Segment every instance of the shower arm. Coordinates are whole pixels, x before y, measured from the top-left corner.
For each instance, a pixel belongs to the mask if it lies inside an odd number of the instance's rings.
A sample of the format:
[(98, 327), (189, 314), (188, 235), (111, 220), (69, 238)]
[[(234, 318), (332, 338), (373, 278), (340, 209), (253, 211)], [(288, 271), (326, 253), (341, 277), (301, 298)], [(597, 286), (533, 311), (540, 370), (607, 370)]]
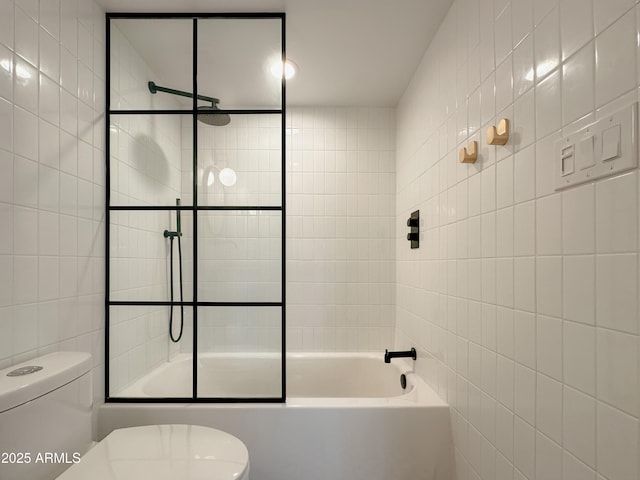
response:
[[(179, 90), (163, 87), (156, 85), (154, 81), (149, 81), (148, 84), (149, 91), (153, 94), (156, 94), (158, 91), (175, 95), (189, 98), (193, 98), (193, 94), (191, 93)], [(216, 98), (202, 95), (197, 95), (197, 99), (200, 100), (207, 101), (212, 103), (212, 107), (216, 106), (220, 100)]]

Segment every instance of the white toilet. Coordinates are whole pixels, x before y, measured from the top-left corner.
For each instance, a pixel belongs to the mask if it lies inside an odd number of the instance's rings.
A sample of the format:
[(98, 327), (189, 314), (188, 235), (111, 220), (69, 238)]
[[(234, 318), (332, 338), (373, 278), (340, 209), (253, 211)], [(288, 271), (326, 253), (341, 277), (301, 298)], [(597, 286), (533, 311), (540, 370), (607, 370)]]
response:
[(5, 458), (0, 459), (0, 479), (5, 480), (85, 480), (89, 478), (95, 480), (249, 480), (249, 453), (244, 444), (234, 436), (212, 428), (192, 425), (153, 425), (115, 430), (91, 449), (92, 385), (90, 368), (91, 358), (88, 354), (75, 352), (57, 352), (0, 371), (0, 452)]

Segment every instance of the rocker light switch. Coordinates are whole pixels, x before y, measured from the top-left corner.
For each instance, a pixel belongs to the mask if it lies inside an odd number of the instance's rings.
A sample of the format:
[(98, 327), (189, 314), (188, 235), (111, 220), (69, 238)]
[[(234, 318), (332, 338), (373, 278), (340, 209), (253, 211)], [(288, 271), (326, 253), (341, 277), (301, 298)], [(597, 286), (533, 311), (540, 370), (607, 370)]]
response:
[(594, 122), (568, 134), (554, 143), (554, 163), (555, 191), (561, 190), (621, 173), (638, 167), (638, 103), (634, 102), (620, 110), (603, 116)]
[(620, 156), (620, 125), (618, 124), (609, 128), (603, 132), (602, 139), (602, 161), (610, 160), (616, 158)]
[(561, 175), (564, 176), (574, 173), (574, 165), (575, 161), (574, 152), (574, 146), (570, 145), (562, 149), (561, 156)]
[(594, 137), (591, 135), (579, 141), (576, 146), (576, 166), (579, 170), (583, 170), (591, 167), (595, 165), (594, 152)]

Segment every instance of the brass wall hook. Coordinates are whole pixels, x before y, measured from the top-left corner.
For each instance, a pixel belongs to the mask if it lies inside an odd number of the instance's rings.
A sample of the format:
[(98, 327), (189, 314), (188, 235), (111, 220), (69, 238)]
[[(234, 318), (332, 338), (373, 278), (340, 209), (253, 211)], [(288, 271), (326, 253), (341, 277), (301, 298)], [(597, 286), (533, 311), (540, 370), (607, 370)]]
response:
[(478, 145), (477, 141), (471, 141), (468, 148), (464, 147), (460, 150), (459, 157), (459, 163), (475, 163), (477, 159), (478, 153)]
[(487, 137), (487, 143), (490, 145), (504, 145), (508, 142), (510, 131), (510, 123), (508, 119), (503, 119), (499, 123), (497, 127), (495, 126), (488, 127), (486, 135)]

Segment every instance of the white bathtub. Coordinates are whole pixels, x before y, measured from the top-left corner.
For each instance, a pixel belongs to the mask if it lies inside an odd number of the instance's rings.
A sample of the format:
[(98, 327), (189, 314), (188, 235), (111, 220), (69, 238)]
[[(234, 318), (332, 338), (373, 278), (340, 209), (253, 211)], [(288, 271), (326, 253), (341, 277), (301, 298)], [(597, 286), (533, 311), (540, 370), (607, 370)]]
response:
[[(185, 403), (162, 404), (142, 403), (107, 403), (100, 408), (99, 435), (101, 439), (115, 428), (160, 423), (189, 423), (219, 428), (240, 438), (249, 448), (253, 480), (449, 480), (452, 476), (452, 455), (449, 407), (412, 372), (409, 364), (397, 359), (385, 365), (381, 355), (347, 354), (302, 354), (287, 356), (287, 402), (283, 404), (224, 403), (220, 404)], [(256, 388), (266, 396), (280, 396), (280, 385), (273, 386), (273, 375), (281, 371), (277, 357), (259, 356), (207, 355), (199, 359), (199, 388), (201, 396), (206, 389), (219, 395), (256, 396)], [(183, 356), (175, 359), (123, 391), (120, 395), (138, 397), (191, 395), (191, 356)], [(399, 383), (402, 372), (407, 376), (407, 387), (403, 390)], [(246, 389), (247, 381), (254, 382), (251, 390)]]

